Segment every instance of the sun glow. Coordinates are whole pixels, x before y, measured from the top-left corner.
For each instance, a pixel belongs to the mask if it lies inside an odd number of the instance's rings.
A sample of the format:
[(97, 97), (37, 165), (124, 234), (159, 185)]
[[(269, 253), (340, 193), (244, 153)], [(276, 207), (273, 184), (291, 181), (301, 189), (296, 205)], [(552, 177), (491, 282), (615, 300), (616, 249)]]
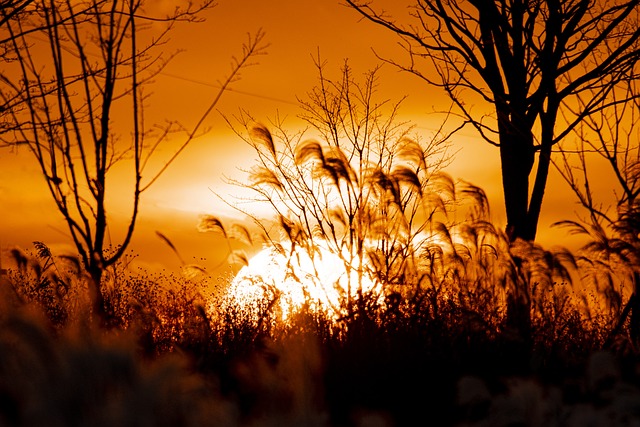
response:
[(337, 318), (346, 313), (346, 303), (349, 297), (354, 298), (360, 292), (377, 297), (382, 295), (382, 286), (365, 271), (366, 270), (360, 261), (348, 262), (348, 257), (342, 257), (325, 247), (316, 247), (312, 254), (301, 248), (296, 248), (291, 252), (291, 245), (282, 245), (280, 250), (272, 247), (265, 248), (250, 260), (248, 265), (241, 269), (231, 283), (227, 294), (231, 299), (244, 305), (248, 305), (266, 299), (275, 300), (283, 320), (306, 304), (313, 310), (323, 310), (333, 318)]

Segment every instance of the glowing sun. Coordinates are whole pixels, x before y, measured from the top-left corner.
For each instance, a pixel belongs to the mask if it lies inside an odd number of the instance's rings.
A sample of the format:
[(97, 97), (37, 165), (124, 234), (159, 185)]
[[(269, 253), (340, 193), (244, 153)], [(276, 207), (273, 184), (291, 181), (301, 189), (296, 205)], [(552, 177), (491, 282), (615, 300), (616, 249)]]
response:
[(359, 291), (376, 296), (382, 296), (381, 285), (370, 276), (360, 261), (347, 261), (350, 257), (338, 255), (325, 247), (317, 246), (312, 256), (302, 248), (297, 248), (292, 251), (290, 246), (283, 245), (280, 250), (270, 247), (263, 250), (249, 260), (249, 264), (241, 269), (232, 281), (228, 290), (228, 296), (242, 304), (249, 304), (275, 298), (284, 320), (297, 309), (306, 304), (312, 309), (321, 309), (334, 319), (345, 313), (347, 298), (357, 296)]

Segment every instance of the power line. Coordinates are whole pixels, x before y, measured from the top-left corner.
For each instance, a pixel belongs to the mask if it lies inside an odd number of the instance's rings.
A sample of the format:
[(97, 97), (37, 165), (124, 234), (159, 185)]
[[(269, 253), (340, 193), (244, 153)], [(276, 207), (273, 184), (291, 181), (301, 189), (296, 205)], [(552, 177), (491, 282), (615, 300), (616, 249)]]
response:
[[(286, 104), (295, 106), (299, 106), (296, 102), (274, 97), (263, 95), (245, 91), (238, 90), (231, 88), (227, 88), (226, 91), (237, 93), (243, 95)], [(214, 88), (220, 89), (221, 86), (218, 84), (214, 84), (191, 78), (178, 75), (173, 73), (161, 72), (162, 75), (192, 83)]]
[[(235, 89), (227, 87), (225, 90), (243, 95), (266, 100), (297, 106), (296, 102), (286, 100), (278, 98)], [(213, 88), (220, 89), (222, 85), (207, 82), (162, 71), (159, 74), (180, 80)], [(41, 42), (47, 43), (47, 40), (37, 36), (31, 35), (32, 38)], [(73, 54), (75, 54), (70, 49), (62, 47), (64, 50)], [(94, 53), (88, 53), (89, 56), (98, 57), (100, 56)]]

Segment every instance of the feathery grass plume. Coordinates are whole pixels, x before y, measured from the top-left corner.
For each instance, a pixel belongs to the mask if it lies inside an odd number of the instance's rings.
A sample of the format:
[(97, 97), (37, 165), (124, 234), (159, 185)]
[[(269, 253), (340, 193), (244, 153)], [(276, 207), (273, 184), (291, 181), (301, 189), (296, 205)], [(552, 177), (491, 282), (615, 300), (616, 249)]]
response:
[(248, 245), (249, 246), (254, 246), (254, 241), (252, 235), (248, 228), (242, 224), (234, 223), (231, 228), (231, 237), (235, 238)]
[(414, 166), (418, 172), (427, 172), (427, 159), (429, 155), (417, 141), (406, 137), (402, 137), (400, 147), (398, 150), (398, 156), (403, 160), (407, 161), (409, 164)]
[(28, 263), (28, 256), (21, 249), (17, 248), (12, 248), (9, 253), (11, 257), (16, 264), (19, 271), (25, 271), (27, 267)]
[(252, 141), (256, 141), (260, 144), (267, 148), (269, 152), (274, 160), (277, 158), (277, 154), (273, 138), (271, 133), (267, 127), (262, 124), (255, 124), (251, 129), (250, 134)]
[(49, 261), (52, 259), (52, 255), (50, 250), (48, 246), (42, 242), (38, 241), (34, 241), (33, 243), (35, 248), (36, 249), (38, 258), (43, 259), (41, 260)]
[(159, 231), (155, 231), (156, 236), (160, 238), (172, 251), (176, 256), (180, 262), (181, 266), (185, 264), (184, 260), (176, 247), (173, 243), (170, 238), (169, 238), (164, 234)]
[(198, 231), (203, 232), (219, 232), (226, 238), (228, 237), (227, 232), (221, 220), (215, 216), (206, 214), (208, 215), (200, 215), (197, 227)]
[(320, 165), (325, 165), (326, 163), (322, 146), (318, 141), (314, 140), (305, 140), (296, 145), (295, 150), (295, 163), (300, 166), (304, 165), (308, 162), (316, 162)]
[(357, 185), (357, 173), (352, 167), (348, 158), (341, 147), (329, 147), (326, 154), (324, 156), (324, 162), (322, 165), (323, 170), (327, 172), (331, 177), (336, 188), (340, 189), (342, 181), (346, 182), (347, 188), (351, 188), (353, 185)]
[(473, 210), (472, 213), (471, 218), (477, 220), (490, 220), (490, 210), (487, 196), (484, 189), (463, 180), (461, 192), (465, 197), (470, 197), (473, 202), (472, 205)]
[(402, 202), (401, 197), (401, 192), (399, 182), (391, 173), (388, 173), (381, 168), (375, 168), (371, 173), (371, 181), (375, 186), (374, 188), (378, 190), (376, 193), (378, 198), (384, 203), (388, 203), (390, 202), (398, 206), (400, 206)]
[(245, 251), (243, 250), (233, 250), (230, 255), (229, 258), (229, 263), (234, 264), (240, 264), (244, 266), (248, 266), (249, 264), (249, 260), (247, 255)]
[(418, 197), (422, 197), (423, 193), (423, 184), (415, 170), (405, 166), (400, 165), (395, 167), (391, 172), (391, 177), (395, 180), (400, 184), (407, 184), (409, 188), (413, 191), (417, 193)]
[(284, 185), (278, 177), (275, 172), (266, 167), (260, 166), (254, 166), (251, 170), (250, 180), (252, 186), (259, 186), (263, 185), (277, 190), (284, 193)]
[(188, 279), (193, 279), (201, 275), (208, 276), (209, 274), (205, 268), (196, 264), (189, 264), (181, 266), (181, 269), (183, 276)]

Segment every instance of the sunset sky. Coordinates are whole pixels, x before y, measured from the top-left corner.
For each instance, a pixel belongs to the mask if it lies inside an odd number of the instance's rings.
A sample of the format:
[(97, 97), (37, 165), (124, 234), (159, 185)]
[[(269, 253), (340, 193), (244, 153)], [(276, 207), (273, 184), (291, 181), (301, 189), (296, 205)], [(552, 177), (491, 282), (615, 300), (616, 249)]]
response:
[[(218, 111), (206, 121), (210, 131), (191, 145), (143, 198), (142, 211), (131, 250), (139, 255), (135, 262), (145, 267), (175, 269), (180, 265), (179, 260), (154, 232), (159, 231), (171, 239), (187, 263), (196, 262), (210, 269), (222, 260), (224, 243), (219, 237), (198, 232), (196, 228), (198, 216), (205, 213), (232, 219), (237, 214), (217, 197), (214, 192), (231, 201), (241, 190), (225, 184), (224, 176), (240, 179), (244, 176), (238, 169), (250, 167), (253, 153), (225, 124), (221, 114), (231, 116), (243, 108), (265, 124), (278, 113), (293, 130), (300, 126), (296, 97), (303, 97), (318, 81), (313, 59), (318, 53), (327, 62), (328, 72), (336, 74), (346, 58), (357, 76), (380, 64), (371, 47), (384, 57), (400, 57), (402, 51), (390, 33), (361, 20), (358, 14), (334, 0), (221, 0), (218, 6), (206, 14), (206, 22), (179, 26), (166, 50), (184, 49), (155, 81), (150, 113), (157, 122), (166, 119), (178, 120), (188, 128), (194, 125), (215, 94), (217, 81), (223, 79), (229, 71), (232, 54), (238, 55), (248, 33), (254, 34), (261, 28), (266, 32), (267, 54), (256, 59), (257, 64), (242, 71), (242, 79), (236, 82), (217, 106)], [(46, 190), (42, 177), (26, 150), (1, 149), (0, 158), (0, 245), (5, 263), (7, 250), (16, 246), (30, 250), (33, 240), (43, 241), (55, 249), (63, 250), (68, 233)], [(467, 180), (485, 189), (491, 201), (493, 220), (504, 226), (504, 209), (501, 195), (498, 149), (485, 143), (469, 128), (454, 136), (452, 148), (456, 155), (448, 171), (454, 178)], [(401, 118), (411, 121), (426, 138), (439, 126), (442, 116), (432, 112), (448, 108), (448, 101), (443, 94), (412, 75), (402, 73), (386, 64), (380, 72), (380, 99), (398, 100), (407, 95), (401, 111)], [(577, 207), (574, 199), (554, 172), (548, 187), (539, 228), (539, 242), (545, 245), (572, 244), (561, 229), (548, 230), (550, 224), (561, 219), (574, 218)], [(126, 215), (125, 209), (116, 204), (110, 210), (111, 215)], [(388, 0), (394, 10), (403, 11), (402, 2)], [(606, 190), (606, 182), (599, 182), (600, 190)]]

